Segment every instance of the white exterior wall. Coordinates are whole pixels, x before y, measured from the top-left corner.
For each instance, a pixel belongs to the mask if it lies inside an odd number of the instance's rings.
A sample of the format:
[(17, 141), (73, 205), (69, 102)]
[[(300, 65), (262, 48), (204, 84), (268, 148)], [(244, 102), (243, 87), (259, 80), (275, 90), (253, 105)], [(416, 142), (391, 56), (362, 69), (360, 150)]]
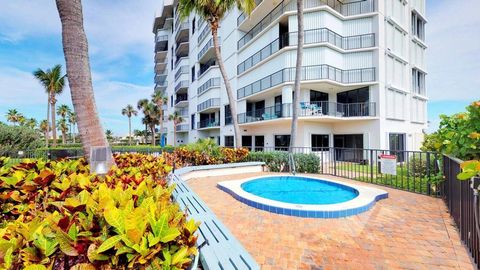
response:
[[(425, 57), (426, 44), (411, 34), (411, 15), (413, 11), (425, 18), (425, 0), (375, 0), (375, 12), (346, 16), (326, 6), (311, 6), (305, 9), (305, 31), (326, 28), (343, 37), (375, 34), (375, 46), (353, 49), (342, 49), (328, 42), (305, 44), (302, 66), (328, 65), (343, 70), (375, 68), (375, 81), (360, 83), (342, 83), (330, 80), (304, 81), (301, 87), (301, 102), (309, 102), (311, 89), (329, 94), (328, 102), (337, 102), (337, 93), (363, 87), (369, 87), (369, 101), (374, 103), (376, 115), (369, 118), (346, 119), (335, 117), (310, 120), (300, 119), (299, 124), (299, 145), (311, 147), (311, 134), (330, 134), (330, 146), (333, 146), (333, 134), (363, 134), (365, 148), (375, 148), (388, 149), (388, 137), (390, 133), (405, 133), (408, 150), (418, 149), (423, 137), (422, 132), (427, 123), (426, 112), (427, 97), (415, 94), (412, 90), (412, 67), (426, 72)], [(234, 10), (223, 19), (219, 31), (222, 55), (235, 98), (239, 88), (243, 87), (285, 68), (294, 67), (296, 62), (296, 46), (287, 46), (240, 74), (236, 74), (238, 65), (280, 37), (281, 26), (287, 28), (289, 33), (297, 30), (297, 19), (294, 9), (294, 3), (290, 3), (284, 13), (267, 25), (264, 29), (245, 45), (237, 50), (237, 41), (255, 25), (242, 24), (241, 29), (237, 28), (238, 11)], [(224, 144), (225, 136), (233, 136), (233, 127), (229, 125), (225, 126), (225, 106), (229, 103), (223, 81), (200, 95), (197, 94), (197, 89), (211, 78), (222, 76), (217, 68), (213, 68), (191, 83), (191, 67), (195, 65), (195, 73), (201, 68), (196, 55), (211, 38), (210, 34), (197, 44), (198, 36), (204, 28), (197, 26), (194, 34), (190, 31), (190, 47), (189, 58), (185, 61), (190, 71), (176, 80), (174, 76), (176, 69), (171, 69), (170, 64), (172, 55), (171, 48), (175, 41), (175, 32), (164, 31), (170, 35), (168, 57), (168, 85), (166, 94), (169, 98), (167, 114), (173, 113), (177, 108), (170, 106), (170, 98), (177, 83), (182, 80), (190, 81), (188, 115), (186, 122), (191, 126), (190, 120), (191, 114), (195, 114), (195, 122), (199, 122), (200, 116), (197, 110), (197, 105), (209, 99), (220, 98), (220, 107), (215, 113), (220, 122), (220, 127), (204, 130), (196, 129), (177, 133), (177, 142), (192, 142), (204, 137), (220, 137), (220, 143)], [(250, 136), (264, 136), (264, 147), (274, 147), (274, 135), (289, 135), (291, 121), (289, 117), (240, 125), (241, 135)], [(245, 113), (249, 102), (265, 101), (265, 107), (275, 106), (274, 97), (282, 94), (282, 103), (291, 103), (293, 82), (288, 82), (260, 92), (256, 94), (237, 99), (237, 110), (239, 114)], [(173, 125), (168, 121), (168, 143), (173, 141)], [(267, 15), (267, 10), (263, 14), (255, 13), (256, 16), (263, 17)], [(190, 27), (195, 14), (189, 17)]]

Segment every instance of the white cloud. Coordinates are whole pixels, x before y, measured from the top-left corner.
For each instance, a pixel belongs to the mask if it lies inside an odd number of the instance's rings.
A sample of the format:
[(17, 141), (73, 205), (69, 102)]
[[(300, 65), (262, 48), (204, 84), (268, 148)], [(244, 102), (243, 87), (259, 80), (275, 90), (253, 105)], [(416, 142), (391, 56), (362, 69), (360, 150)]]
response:
[(480, 98), (480, 55), (478, 51), (480, 48), (480, 18), (477, 11), (480, 10), (480, 0), (447, 1), (429, 0), (428, 12), (427, 16), (428, 20), (427, 29), (427, 43), (429, 47), (427, 50), (427, 61), (428, 67), (427, 86), (431, 100), (471, 100)]

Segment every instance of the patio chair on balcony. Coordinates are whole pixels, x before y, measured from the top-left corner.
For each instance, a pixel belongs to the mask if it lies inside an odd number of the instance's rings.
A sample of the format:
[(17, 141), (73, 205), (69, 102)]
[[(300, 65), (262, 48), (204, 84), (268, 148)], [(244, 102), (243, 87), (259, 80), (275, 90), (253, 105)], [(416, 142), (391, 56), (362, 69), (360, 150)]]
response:
[(320, 115), (324, 114), (322, 112), (322, 107), (317, 105), (318, 104), (311, 104), (310, 107), (310, 109), (312, 113), (312, 115)]

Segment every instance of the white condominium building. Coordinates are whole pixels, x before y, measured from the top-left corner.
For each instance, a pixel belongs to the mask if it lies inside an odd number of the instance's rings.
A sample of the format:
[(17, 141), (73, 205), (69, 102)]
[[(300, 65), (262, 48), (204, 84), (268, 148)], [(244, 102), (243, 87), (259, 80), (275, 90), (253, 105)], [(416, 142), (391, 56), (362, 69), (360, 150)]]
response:
[[(306, 147), (336, 147), (401, 150), (417, 150), (421, 144), (427, 121), (426, 115), (427, 95), (425, 85), (426, 68), (425, 63), (425, 0), (304, 0), (304, 46), (298, 128), (300, 145)], [(281, 149), (288, 146), (291, 122), (296, 55), (297, 29), (296, 0), (272, 1), (257, 1), (257, 6), (248, 18), (236, 9), (226, 15), (219, 30), (222, 56), (236, 97), (238, 115), (231, 116), (226, 92), (216, 60), (209, 25), (194, 13), (182, 22), (177, 13), (177, 1), (164, 0), (163, 9), (156, 15), (153, 28), (155, 36), (155, 91), (161, 91), (170, 100), (164, 108), (166, 116), (177, 110), (184, 120), (174, 129), (173, 122), (167, 122), (167, 144), (183, 144), (207, 137), (214, 138), (220, 145), (233, 146), (232, 116), (239, 120), (243, 146), (251, 148), (272, 148)]]

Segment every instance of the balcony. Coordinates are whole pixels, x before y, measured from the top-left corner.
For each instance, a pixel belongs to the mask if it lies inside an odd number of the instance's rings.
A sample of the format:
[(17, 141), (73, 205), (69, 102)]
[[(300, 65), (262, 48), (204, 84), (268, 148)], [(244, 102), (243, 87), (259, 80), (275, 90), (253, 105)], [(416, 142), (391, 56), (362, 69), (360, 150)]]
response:
[(207, 91), (212, 88), (216, 87), (220, 87), (220, 77), (216, 77), (210, 79), (199, 87), (197, 90), (197, 95), (199, 95), (199, 96)]
[(209, 119), (205, 120), (197, 122), (197, 129), (206, 129), (219, 128), (220, 124), (221, 123), (217, 120), (213, 119)]
[(163, 57), (159, 56), (159, 54), (156, 54), (155, 59), (155, 72), (158, 73), (162, 73), (166, 70), (167, 64), (167, 59), (165, 54)]
[(178, 107), (184, 107), (188, 106), (188, 94), (180, 94), (179, 96), (178, 94), (175, 100), (175, 106)]
[(189, 124), (178, 124), (176, 127), (176, 132), (188, 132), (189, 130)]
[(198, 79), (211, 68), (218, 67), (216, 60), (216, 58), (212, 58), (214, 59), (211, 59), (204, 64), (200, 64), (200, 68), (197, 74), (197, 79)]
[(189, 42), (187, 41), (179, 43), (178, 42), (176, 48), (175, 53), (177, 57), (178, 58), (187, 57), (189, 52)]
[[(240, 26), (242, 22), (246, 21), (245, 20), (248, 16), (244, 13), (242, 12), (237, 19), (237, 26)], [(257, 6), (264, 1), (262, 0), (255, 0), (255, 6)]]
[[(337, 12), (344, 16), (349, 16), (367, 13), (374, 12), (374, 0), (363, 0), (347, 3), (343, 3), (337, 0), (307, 0), (303, 2), (305, 10), (322, 6), (328, 6)], [(285, 12), (296, 11), (296, 1), (283, 1), (279, 4), (268, 14), (262, 19), (239, 40), (237, 44), (237, 49), (241, 48), (266, 28), (273, 22), (282, 16)]]
[(175, 80), (179, 80), (177, 79), (183, 74), (188, 74), (189, 72), (189, 66), (187, 65), (182, 65), (184, 66), (180, 66), (177, 70), (175, 74)]
[(178, 68), (180, 66), (188, 66), (189, 64), (189, 60), (188, 56), (184, 56), (186, 57), (177, 57), (175, 63), (175, 68)]
[[(306, 66), (302, 68), (301, 80), (306, 81), (327, 80), (343, 84), (347, 84), (370, 83), (375, 81), (375, 67), (358, 69), (343, 70), (324, 64), (325, 65)], [(237, 90), (237, 97), (238, 99), (258, 93), (281, 84), (294, 81), (295, 77), (295, 67), (290, 68), (285, 68), (252, 83)]]
[(274, 106), (264, 108), (251, 111), (244, 113), (238, 114), (237, 117), (239, 124), (243, 124), (248, 123), (262, 121), (273, 120), (282, 118), (291, 117), (292, 116), (291, 109), (292, 103), (286, 103), (284, 104), (278, 104)]
[[(318, 29), (313, 29), (304, 31), (304, 44), (327, 43), (344, 50), (348, 50), (375, 47), (375, 33), (362, 35), (348, 36), (344, 37), (327, 28), (320, 28)], [(289, 46), (297, 46), (297, 38), (298, 32), (290, 32), (284, 34), (279, 38), (273, 41), (248, 58), (237, 66), (237, 75), (238, 75), (244, 72), (283, 48)]]
[(186, 38), (184, 37), (188, 38), (189, 32), (189, 22), (184, 22), (176, 24), (176, 29), (175, 27), (176, 34), (175, 39), (178, 43), (179, 40)]
[(189, 85), (189, 81), (187, 80), (182, 80), (184, 81), (180, 81), (175, 87), (175, 91), (176, 93), (185, 92), (188, 90)]
[(182, 118), (187, 119), (188, 119), (189, 113), (187, 108), (183, 108), (179, 110), (177, 110), (179, 116), (180, 115)]
[(209, 25), (205, 25), (205, 26), (202, 30), (198, 36), (197, 40), (197, 44), (200, 44), (210, 33), (211, 35), (211, 29)]
[(209, 112), (218, 111), (220, 108), (220, 98), (211, 98), (197, 105), (197, 111), (198, 113), (203, 112), (207, 113)]
[(155, 52), (163, 51), (167, 51), (168, 49), (168, 35), (162, 35), (158, 36), (158, 34), (155, 39)]
[[(376, 102), (354, 103), (339, 103), (326, 101), (324, 102), (300, 102), (298, 110), (298, 114), (301, 120), (311, 120), (330, 121), (337, 118), (346, 120), (351, 119), (365, 118), (372, 117), (376, 117)], [(243, 113), (237, 115), (239, 124), (243, 124), (271, 120), (275, 120), (292, 117), (292, 104), (286, 103), (260, 109)]]
[(165, 71), (161, 73), (156, 73), (155, 77), (154, 78), (154, 82), (157, 84), (163, 84), (165, 81), (167, 77), (168, 73), (165, 69)]
[(157, 83), (155, 86), (155, 91), (160, 92), (164, 92), (166, 89), (168, 85), (168, 82), (166, 81), (162, 81), (164, 82)]
[[(210, 59), (214, 57), (216, 57), (216, 55), (214, 47), (213, 38), (211, 38), (204, 46), (200, 51), (198, 54), (198, 61), (202, 64), (205, 60)], [(219, 45), (221, 44), (221, 40), (220, 37), (218, 39)]]

